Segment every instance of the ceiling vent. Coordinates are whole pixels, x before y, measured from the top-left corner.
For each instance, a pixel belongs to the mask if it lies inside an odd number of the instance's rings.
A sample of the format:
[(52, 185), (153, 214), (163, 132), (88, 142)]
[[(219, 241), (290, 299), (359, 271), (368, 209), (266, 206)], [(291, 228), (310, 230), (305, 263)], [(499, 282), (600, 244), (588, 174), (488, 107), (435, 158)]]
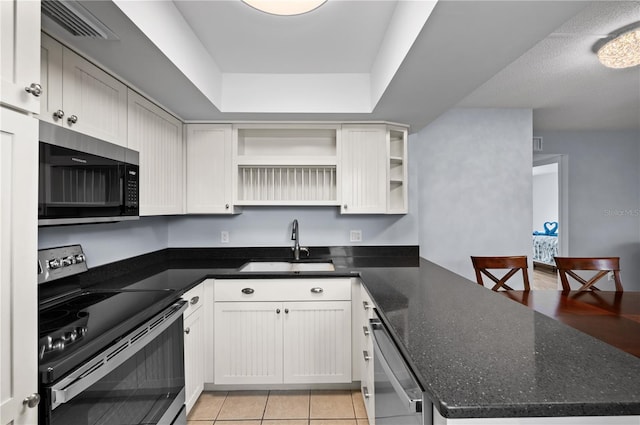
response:
[(539, 152), (543, 151), (543, 138), (541, 137), (533, 137), (532, 142), (533, 140), (533, 151), (535, 152)]
[(42, 23), (44, 28), (54, 26), (63, 30), (69, 33), (75, 37), (112, 40), (117, 40), (118, 38), (109, 28), (77, 1), (44, 0), (41, 4), (42, 18)]

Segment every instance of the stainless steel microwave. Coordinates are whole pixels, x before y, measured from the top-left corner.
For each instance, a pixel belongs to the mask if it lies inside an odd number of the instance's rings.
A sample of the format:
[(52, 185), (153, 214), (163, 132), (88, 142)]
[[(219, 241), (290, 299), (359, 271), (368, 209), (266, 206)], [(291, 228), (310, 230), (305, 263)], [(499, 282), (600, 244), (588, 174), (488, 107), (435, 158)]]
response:
[(39, 226), (108, 222), (139, 219), (139, 156), (138, 152), (110, 143), (40, 120), (39, 135), (39, 187), (38, 220)]

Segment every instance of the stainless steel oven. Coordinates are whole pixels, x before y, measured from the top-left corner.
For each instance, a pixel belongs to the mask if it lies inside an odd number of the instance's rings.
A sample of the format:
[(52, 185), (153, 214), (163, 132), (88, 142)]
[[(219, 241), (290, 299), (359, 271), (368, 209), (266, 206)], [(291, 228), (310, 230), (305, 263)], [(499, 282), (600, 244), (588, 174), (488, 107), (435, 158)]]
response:
[(138, 196), (139, 167), (138, 152), (78, 133), (65, 128), (40, 121), (38, 222), (40, 226), (49, 225), (106, 222), (137, 219), (139, 215)]
[(121, 288), (71, 287), (77, 274), (87, 272), (84, 253), (79, 245), (39, 250), (38, 270), (47, 270), (39, 284), (39, 392), (41, 399), (39, 406), (39, 425), (186, 425), (183, 313), (189, 303), (180, 299), (175, 290), (168, 288), (132, 288), (128, 286)]
[(370, 319), (370, 326), (372, 333), (374, 345), (374, 383), (375, 421), (376, 425), (432, 425), (432, 419), (431, 404), (424, 399), (423, 392), (417, 380), (394, 343), (390, 333), (374, 311), (374, 318)]

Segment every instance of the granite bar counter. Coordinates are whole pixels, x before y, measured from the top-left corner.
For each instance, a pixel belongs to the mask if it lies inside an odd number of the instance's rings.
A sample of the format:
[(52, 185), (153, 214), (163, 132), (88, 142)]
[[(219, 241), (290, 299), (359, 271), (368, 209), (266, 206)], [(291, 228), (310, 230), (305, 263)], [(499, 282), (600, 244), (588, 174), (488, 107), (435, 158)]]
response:
[[(351, 248), (313, 248), (316, 258), (330, 258), (336, 266), (335, 272), (305, 272), (285, 275), (289, 277), (360, 277), (382, 318), (436, 410), (445, 418), (469, 418), (640, 415), (640, 359), (617, 349), (478, 285), (418, 256), (417, 247)], [(60, 283), (58, 289), (40, 287), (41, 301), (61, 290), (71, 291), (82, 287), (175, 289), (172, 296), (178, 296), (207, 278), (282, 278), (282, 273), (240, 273), (237, 269), (249, 260), (283, 258), (290, 254), (290, 248), (250, 249), (168, 249), (96, 268)]]

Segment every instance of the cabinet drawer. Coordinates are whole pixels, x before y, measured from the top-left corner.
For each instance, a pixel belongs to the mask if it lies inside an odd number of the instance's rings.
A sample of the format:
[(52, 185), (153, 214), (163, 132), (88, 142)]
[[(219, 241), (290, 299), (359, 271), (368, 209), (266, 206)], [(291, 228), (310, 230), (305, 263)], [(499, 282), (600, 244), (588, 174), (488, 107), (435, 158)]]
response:
[(270, 280), (252, 279), (224, 280), (216, 280), (214, 286), (214, 301), (310, 301), (351, 300), (351, 286), (350, 279), (312, 279), (274, 279)]
[(181, 298), (189, 302), (188, 306), (184, 313), (185, 318), (189, 316), (193, 312), (202, 306), (204, 301), (204, 284), (200, 284), (183, 294)]

